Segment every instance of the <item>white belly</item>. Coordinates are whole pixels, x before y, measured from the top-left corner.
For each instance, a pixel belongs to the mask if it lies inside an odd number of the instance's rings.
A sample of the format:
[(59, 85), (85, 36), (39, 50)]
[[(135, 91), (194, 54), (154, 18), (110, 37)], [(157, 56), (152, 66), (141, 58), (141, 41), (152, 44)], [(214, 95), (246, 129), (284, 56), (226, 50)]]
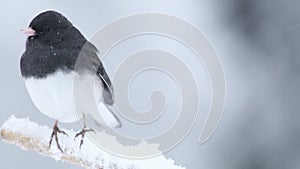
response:
[(38, 109), (44, 114), (52, 118), (66, 123), (75, 121), (79, 118), (76, 113), (73, 100), (73, 78), (74, 74), (70, 73), (66, 74), (62, 72), (57, 72), (54, 74), (50, 75), (45, 78), (35, 79), (37, 78), (31, 78), (25, 79), (25, 83), (30, 96), (33, 102)]
[(121, 126), (119, 122), (107, 107), (102, 101), (103, 84), (100, 79), (90, 75), (80, 76), (76, 73), (66, 73), (59, 71), (51, 75), (49, 75), (45, 78), (35, 79), (37, 78), (29, 78), (25, 79), (25, 82), (28, 92), (37, 108), (44, 114), (52, 118), (64, 123), (69, 123), (74, 122), (80, 119), (83, 114), (91, 114), (94, 119), (100, 124), (104, 126), (117, 127)]
[[(81, 104), (80, 108), (75, 109), (74, 102), (73, 82), (74, 76), (78, 75), (74, 73), (63, 73), (61, 70), (55, 73), (44, 78), (37, 79), (35, 78), (31, 78), (25, 79), (25, 83), (29, 93), (34, 103), (41, 112), (46, 115), (61, 122), (67, 123), (74, 122), (81, 118), (83, 113), (89, 113), (89, 107), (90, 101), (86, 100), (86, 102)], [(97, 95), (100, 96), (102, 91), (98, 90)], [(101, 81), (99, 84), (102, 85)]]

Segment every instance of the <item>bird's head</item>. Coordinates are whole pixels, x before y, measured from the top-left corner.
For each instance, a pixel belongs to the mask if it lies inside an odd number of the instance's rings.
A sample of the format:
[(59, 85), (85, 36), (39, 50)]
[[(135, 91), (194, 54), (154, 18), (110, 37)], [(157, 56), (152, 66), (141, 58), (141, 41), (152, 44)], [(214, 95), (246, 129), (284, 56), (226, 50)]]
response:
[(55, 11), (46, 11), (36, 16), (30, 23), (28, 28), (20, 30), (29, 37), (33, 37), (36, 36), (36, 37), (45, 35), (54, 34), (59, 34), (61, 30), (65, 30), (71, 27), (72, 27), (72, 23), (65, 17), (61, 14)]

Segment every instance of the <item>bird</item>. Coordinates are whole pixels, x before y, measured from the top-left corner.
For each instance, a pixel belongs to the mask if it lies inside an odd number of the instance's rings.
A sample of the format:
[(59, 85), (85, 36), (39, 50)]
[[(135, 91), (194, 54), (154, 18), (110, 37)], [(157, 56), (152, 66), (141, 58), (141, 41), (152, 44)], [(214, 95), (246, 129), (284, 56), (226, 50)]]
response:
[[(69, 135), (58, 127), (58, 123), (73, 123), (83, 118), (83, 129), (75, 135), (74, 139), (81, 136), (80, 149), (83, 144), (86, 132), (91, 132), (95, 130), (87, 128), (86, 119), (86, 115), (90, 114), (100, 125), (116, 128), (121, 127), (121, 122), (111, 108), (114, 104), (114, 92), (112, 83), (100, 58), (98, 57), (99, 53), (97, 48), (83, 36), (81, 32), (62, 14), (56, 11), (48, 10), (39, 14), (32, 19), (27, 28), (21, 30), (27, 37), (25, 48), (20, 60), (20, 66), (21, 74), (28, 92), (34, 104), (41, 113), (51, 118), (55, 121), (50, 138), (49, 147), (50, 148), (54, 137), (58, 149), (63, 152), (58, 139), (58, 134)], [(105, 121), (97, 120), (94, 110), (91, 110), (91, 100), (85, 100), (78, 111), (74, 104), (73, 84), (74, 76), (79, 77), (79, 83), (85, 79), (89, 79), (94, 78), (95, 94), (96, 103), (100, 113)], [(83, 64), (76, 66), (79, 58)]]

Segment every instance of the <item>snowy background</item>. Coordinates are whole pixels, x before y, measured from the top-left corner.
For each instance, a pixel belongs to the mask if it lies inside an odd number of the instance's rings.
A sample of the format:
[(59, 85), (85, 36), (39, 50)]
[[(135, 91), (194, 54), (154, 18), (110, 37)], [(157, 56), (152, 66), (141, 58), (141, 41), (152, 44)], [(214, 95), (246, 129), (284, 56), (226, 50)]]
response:
[[(295, 0), (262, 0), (258, 1), (248, 0), (205, 0), (193, 0), (188, 1), (166, 0), (162, 2), (157, 0), (148, 1), (142, 0), (126, 0), (117, 2), (109, 1), (75, 1), (67, 0), (60, 2), (45, 0), (43, 2), (36, 0), (18, 1), (0, 1), (1, 40), (0, 71), (1, 77), (0, 100), (1, 112), (0, 121), (1, 125), (12, 113), (19, 117), (27, 117), (41, 124), (53, 126), (53, 120), (41, 114), (33, 104), (27, 92), (19, 71), (19, 59), (24, 50), (25, 36), (20, 33), (20, 29), (26, 27), (31, 19), (40, 12), (49, 9), (55, 9), (65, 14), (86, 37), (90, 37), (99, 29), (113, 20), (132, 14), (147, 12), (160, 12), (180, 17), (196, 26), (205, 33), (216, 47), (224, 66), (228, 85), (227, 100), (224, 117), (215, 135), (205, 145), (198, 145), (197, 140), (206, 114), (200, 116), (197, 124), (187, 139), (174, 149), (165, 155), (171, 157), (178, 163), (192, 169), (239, 169), (243, 168), (270, 169), (298, 169), (300, 165), (300, 133), (300, 128), (298, 107), (299, 93), (298, 87), (300, 83), (298, 76), (300, 71), (299, 62), (300, 14), (299, 10), (300, 2)], [(23, 151), (15, 146), (0, 142), (0, 156), (1, 168), (9, 168), (13, 169), (26, 168), (36, 169), (45, 168), (67, 169), (76, 167), (61, 163), (57, 163), (50, 159), (40, 156), (36, 153)], [(136, 107), (145, 108), (145, 103), (139, 103), (141, 96), (133, 92)], [(207, 79), (201, 76), (198, 80), (203, 84), (202, 90), (206, 90)], [(62, 125), (67, 128), (78, 128), (78, 124)], [(208, 100), (203, 99), (203, 109), (207, 109)], [(109, 58), (114, 58), (113, 55), (122, 54), (122, 48)], [(109, 70), (109, 63), (114, 63), (114, 59), (110, 59), (106, 62)], [(169, 104), (170, 109), (176, 105), (176, 100), (173, 105)], [(161, 45), (166, 44), (162, 38)], [(199, 70), (198, 75), (204, 73)]]

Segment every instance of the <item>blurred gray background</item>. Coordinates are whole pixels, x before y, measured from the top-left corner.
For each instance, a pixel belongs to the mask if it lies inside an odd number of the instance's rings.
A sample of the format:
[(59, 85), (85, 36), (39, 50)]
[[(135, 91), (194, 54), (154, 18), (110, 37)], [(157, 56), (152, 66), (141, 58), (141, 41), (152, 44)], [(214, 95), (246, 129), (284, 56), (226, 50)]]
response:
[[(42, 1), (34, 0), (20, 1), (0, 1), (0, 16), (1, 27), (0, 36), (0, 57), (1, 91), (0, 102), (1, 108), (0, 125), (13, 114), (19, 117), (27, 117), (41, 124), (52, 126), (53, 120), (43, 115), (36, 109), (28, 95), (19, 71), (19, 60), (23, 51), (26, 37), (19, 32), (20, 29), (26, 27), (32, 18), (39, 13), (49, 9), (53, 9), (61, 12), (67, 16), (88, 39), (99, 29), (110, 22), (119, 18), (133, 14), (147, 12), (161, 12), (179, 17), (193, 24), (206, 34), (215, 46), (223, 63), (227, 80), (227, 100), (224, 116), (218, 129), (212, 138), (204, 145), (198, 145), (197, 140), (206, 115), (201, 113), (196, 125), (189, 136), (178, 146), (165, 155), (172, 158), (178, 163), (192, 169), (298, 169), (300, 165), (300, 115), (298, 111), (299, 90), (297, 88), (300, 83), (298, 76), (300, 71), (299, 62), (300, 14), (299, 10), (300, 1), (294, 0), (262, 0), (258, 1), (252, 0), (189, 0), (185, 1), (171, 0), (160, 1), (156, 0), (149, 1), (141, 0), (105, 1), (76, 1), (66, 0), (62, 2), (46, 0)], [(146, 42), (139, 48), (156, 46), (178, 52), (181, 57), (188, 58), (187, 62), (200, 78), (196, 80), (200, 85), (199, 89), (203, 96), (201, 103), (201, 112), (205, 112), (208, 108), (209, 98), (209, 84), (203, 69), (193, 62), (192, 54), (178, 44), (162, 38), (145, 37), (137, 39), (133, 42), (128, 42), (108, 56), (105, 62), (110, 74), (113, 74), (113, 64), (119, 61), (118, 57), (129, 49), (136, 50), (132, 44)], [(23, 151), (15, 146), (0, 142), (0, 156), (1, 168), (17, 169), (22, 168), (38, 169), (43, 168), (77, 168), (70, 165), (55, 161), (32, 152)], [(147, 104), (143, 98), (146, 94), (132, 91), (133, 100), (136, 107), (147, 110)], [(176, 108), (176, 100), (171, 99), (168, 105), (169, 111)], [(62, 125), (67, 128), (78, 127), (77, 124)], [(146, 89), (148, 84), (142, 77), (136, 79), (144, 82)], [(166, 86), (171, 82), (161, 81)], [(153, 40), (161, 42), (153, 44)], [(162, 74), (162, 78), (169, 79)], [(140, 90), (139, 86), (136, 82), (136, 87)]]

